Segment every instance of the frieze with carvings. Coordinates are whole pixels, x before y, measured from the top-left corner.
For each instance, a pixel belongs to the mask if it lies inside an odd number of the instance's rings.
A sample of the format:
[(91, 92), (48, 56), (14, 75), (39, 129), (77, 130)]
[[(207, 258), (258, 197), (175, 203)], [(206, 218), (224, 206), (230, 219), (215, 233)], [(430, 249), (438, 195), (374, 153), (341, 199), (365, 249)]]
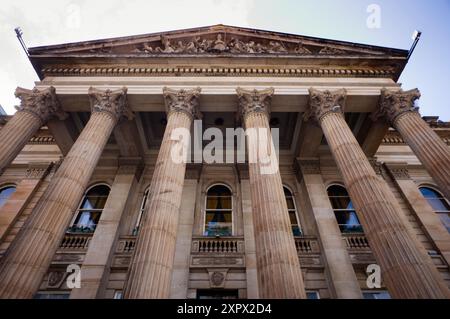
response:
[[(212, 37), (202, 37), (196, 36), (190, 39), (171, 39), (165, 36), (161, 36), (159, 43), (147, 43), (137, 44), (131, 53), (154, 54), (218, 54), (222, 53), (243, 54), (284, 54), (307, 55), (342, 55), (349, 54), (352, 52), (329, 46), (320, 46), (306, 45), (299, 40), (295, 43), (282, 41), (269, 40), (263, 41), (257, 39), (243, 40), (236, 36), (232, 36), (227, 38), (225, 34), (219, 33)], [(102, 47), (89, 51), (92, 53), (113, 53), (113, 47)]]

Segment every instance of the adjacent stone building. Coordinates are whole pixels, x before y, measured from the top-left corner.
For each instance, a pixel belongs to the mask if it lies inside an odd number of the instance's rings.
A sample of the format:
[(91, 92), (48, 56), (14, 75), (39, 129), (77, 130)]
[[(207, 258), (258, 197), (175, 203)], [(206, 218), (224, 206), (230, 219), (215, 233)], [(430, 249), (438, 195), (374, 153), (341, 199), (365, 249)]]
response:
[[(220, 25), (209, 27), (41, 47), (29, 48), (29, 58), (40, 79), (33, 88), (15, 90), (21, 102), (13, 116), (0, 115), (0, 298), (391, 298), (449, 298), (450, 272), (450, 124), (433, 117), (421, 117), (417, 111), (418, 89), (403, 90), (397, 81), (408, 61), (408, 51), (360, 44)], [(180, 150), (179, 129), (202, 133), (212, 127), (225, 136), (228, 129), (279, 129), (276, 142), (270, 135), (265, 144), (276, 169), (267, 174), (266, 163), (259, 161), (259, 144), (247, 135), (244, 161), (239, 161), (238, 143), (223, 143), (224, 149), (215, 149), (216, 158), (226, 159), (232, 149), (238, 151), (228, 161), (197, 160), (202, 148), (219, 137), (207, 135), (191, 141), (198, 148), (185, 155), (190, 161), (173, 161), (173, 149)], [(278, 160), (273, 151), (274, 144), (279, 145)]]

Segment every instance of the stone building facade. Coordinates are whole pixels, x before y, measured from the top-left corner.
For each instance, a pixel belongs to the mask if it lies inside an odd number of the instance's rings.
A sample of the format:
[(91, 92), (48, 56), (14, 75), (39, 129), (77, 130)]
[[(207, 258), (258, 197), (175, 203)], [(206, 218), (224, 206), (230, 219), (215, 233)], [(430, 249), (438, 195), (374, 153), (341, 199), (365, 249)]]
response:
[[(220, 25), (208, 27), (110, 39), (31, 48), (28, 56), (40, 79), (33, 88), (15, 90), (21, 104), (14, 116), (0, 116), (0, 298), (402, 298), (448, 298), (450, 281), (450, 221), (450, 124), (433, 117), (421, 118), (416, 108), (419, 90), (403, 90), (397, 81), (407, 62), (409, 51), (242, 28)], [(259, 152), (253, 140), (246, 138), (246, 161), (217, 162), (199, 161), (178, 162), (171, 160), (171, 152), (181, 143), (172, 137), (181, 128), (203, 132), (212, 127), (223, 133), (239, 127), (261, 129), (278, 128), (279, 154), (275, 171), (265, 175), (263, 162), (248, 160)], [(234, 147), (216, 151), (222, 159)], [(214, 138), (200, 141), (200, 149)], [(269, 138), (267, 146), (272, 150), (273, 141)]]

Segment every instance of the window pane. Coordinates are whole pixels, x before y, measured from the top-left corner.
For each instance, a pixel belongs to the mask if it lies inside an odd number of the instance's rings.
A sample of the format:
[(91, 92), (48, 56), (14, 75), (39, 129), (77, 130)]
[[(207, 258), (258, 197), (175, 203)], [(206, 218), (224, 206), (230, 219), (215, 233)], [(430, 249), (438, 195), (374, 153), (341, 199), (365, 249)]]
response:
[(86, 209), (103, 209), (105, 205), (110, 190), (108, 186), (104, 185), (99, 185), (90, 189), (86, 195), (81, 206), (81, 208)]
[(444, 199), (435, 199), (427, 198), (428, 203), (431, 205), (434, 211), (450, 211), (450, 207), (449, 206), (445, 201)]
[(294, 202), (292, 197), (286, 197), (286, 200), (288, 209), (295, 209)]
[(423, 196), (427, 198), (434, 198), (441, 197), (437, 192), (427, 187), (423, 187), (419, 188)]
[(94, 231), (97, 225), (100, 218), (101, 212), (85, 211), (79, 213), (75, 221), (73, 226), (71, 227), (70, 231), (76, 232), (78, 231), (83, 232), (87, 232)]
[(292, 225), (292, 229), (294, 237), (295, 236), (301, 236), (302, 234), (301, 230), (298, 225)]
[(232, 195), (230, 190), (225, 186), (221, 185), (217, 185), (212, 187), (208, 190), (208, 196), (230, 196)]
[(351, 209), (352, 205), (352, 204), (349, 197), (330, 197), (330, 199), (333, 209)]
[(449, 233), (450, 233), (450, 213), (439, 213), (438, 215)]
[(306, 291), (307, 299), (319, 299), (319, 296), (318, 292), (307, 292)]
[(390, 294), (386, 291), (378, 291), (374, 292), (363, 292), (363, 295), (364, 299), (391, 299), (391, 298)]
[(347, 196), (348, 198), (348, 193), (346, 189), (343, 187), (339, 185), (332, 185), (327, 189), (328, 195), (329, 197), (336, 196)]
[(289, 211), (289, 216), (291, 224), (298, 224), (297, 218), (295, 212), (296, 211)]
[(204, 235), (207, 236), (232, 236), (232, 215), (231, 211), (229, 212), (215, 212), (207, 212), (206, 215), (205, 227), (205, 231)]
[(224, 197), (212, 196), (208, 196), (207, 201), (207, 209), (231, 209), (232, 202), (231, 201), (231, 197)]
[(85, 198), (82, 204), (81, 209), (103, 209), (105, 205), (107, 198), (107, 196), (85, 196)]
[(0, 190), (0, 207), (2, 207), (5, 202), (6, 204), (6, 202), (11, 195), (16, 191), (16, 188), (13, 186), (8, 186), (10, 187), (6, 187)]
[(362, 232), (362, 228), (357, 217), (356, 213), (353, 211), (343, 211), (341, 212), (335, 212), (335, 214), (340, 230), (345, 233), (354, 232)]

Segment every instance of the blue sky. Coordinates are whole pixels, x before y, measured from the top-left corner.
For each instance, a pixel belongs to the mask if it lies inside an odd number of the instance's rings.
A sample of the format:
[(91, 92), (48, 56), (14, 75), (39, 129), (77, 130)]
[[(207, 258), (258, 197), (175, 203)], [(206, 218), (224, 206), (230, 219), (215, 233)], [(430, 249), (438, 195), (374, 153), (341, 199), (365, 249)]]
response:
[[(409, 49), (413, 41), (411, 35), (415, 29), (421, 30), (423, 35), (400, 80), (404, 89), (417, 87), (423, 92), (419, 104), (422, 115), (439, 115), (442, 120), (450, 121), (450, 102), (448, 96), (450, 89), (450, 0), (338, 0), (275, 0), (193, 0), (189, 1), (175, 0), (156, 1), (130, 0), (125, 2), (120, 0), (97, 1), (87, 0), (32, 1), (20, 0), (3, 0), (0, 9), (0, 36), (2, 43), (0, 54), (0, 103), (9, 114), (14, 113), (14, 107), (18, 102), (14, 97), (15, 86), (31, 88), (38, 79), (15, 37), (13, 28), (21, 25), (27, 46), (34, 46), (154, 32), (215, 24), (219, 23), (305, 35), (405, 49)], [(369, 5), (376, 5), (380, 12), (380, 28), (368, 28), (367, 20), (371, 13), (367, 11)]]

